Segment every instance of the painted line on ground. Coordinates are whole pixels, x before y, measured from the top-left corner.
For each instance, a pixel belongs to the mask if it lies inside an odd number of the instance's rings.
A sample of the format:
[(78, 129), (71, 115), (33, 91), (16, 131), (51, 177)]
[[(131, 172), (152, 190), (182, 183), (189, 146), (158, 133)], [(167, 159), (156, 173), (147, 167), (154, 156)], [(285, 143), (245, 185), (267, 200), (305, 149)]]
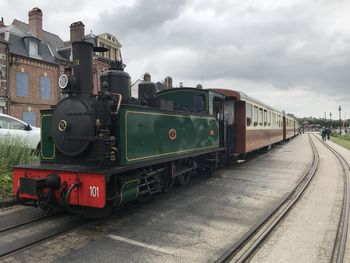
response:
[(108, 237), (115, 240), (120, 241), (131, 244), (132, 245), (141, 247), (149, 249), (154, 251), (172, 255), (174, 252), (163, 248), (158, 246), (152, 245), (147, 244), (139, 241), (119, 236), (112, 234), (107, 235), (107, 237)]

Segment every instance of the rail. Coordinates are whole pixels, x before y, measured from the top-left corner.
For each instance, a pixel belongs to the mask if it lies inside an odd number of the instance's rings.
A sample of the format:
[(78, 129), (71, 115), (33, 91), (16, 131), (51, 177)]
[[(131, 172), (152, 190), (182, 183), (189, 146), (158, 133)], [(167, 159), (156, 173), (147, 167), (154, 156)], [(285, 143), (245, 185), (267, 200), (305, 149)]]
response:
[[(55, 214), (46, 216), (33, 218), (19, 223), (11, 226), (0, 229), (0, 261), (10, 256), (18, 253), (43, 242), (87, 223), (89, 221), (84, 221), (80, 218), (72, 218), (71, 216), (62, 214), (61, 215)], [(22, 230), (25, 233), (29, 233), (28, 236), (21, 236), (21, 238), (17, 238), (12, 241), (7, 239), (7, 237), (15, 234), (20, 235)], [(34, 229), (41, 224), (47, 228), (39, 233), (32, 232), (28, 232), (28, 229)], [(62, 218), (64, 223), (57, 223), (56, 220), (62, 220)], [(51, 223), (52, 223), (52, 227), (48, 227)]]
[(298, 201), (307, 188), (317, 171), (319, 163), (319, 154), (310, 135), (308, 135), (311, 148), (312, 148), (313, 156), (311, 163), (304, 174), (293, 189), (283, 197), (280, 203), (279, 203), (269, 211), (259, 220), (257, 224), (250, 229), (241, 239), (232, 246), (217, 260), (215, 262), (219, 263), (226, 262), (245, 262), (254, 254), (261, 245), (270, 235), (273, 230), (278, 226), (281, 221)]
[(345, 251), (347, 238), (349, 217), (350, 193), (349, 189), (350, 183), (350, 165), (342, 155), (337, 151), (325, 142), (315, 135), (314, 135), (319, 141), (323, 143), (324, 146), (332, 152), (339, 162), (343, 169), (344, 187), (341, 217), (339, 219), (336, 238), (333, 249), (332, 257), (330, 262), (335, 262), (339, 263), (343, 262)]

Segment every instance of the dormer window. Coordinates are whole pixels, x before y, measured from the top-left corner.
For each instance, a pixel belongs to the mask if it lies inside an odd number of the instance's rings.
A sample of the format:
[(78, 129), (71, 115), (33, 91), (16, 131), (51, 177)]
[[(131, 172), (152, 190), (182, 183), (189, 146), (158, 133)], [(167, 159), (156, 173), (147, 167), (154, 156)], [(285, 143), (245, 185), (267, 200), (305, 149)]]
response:
[(39, 41), (38, 39), (31, 37), (26, 37), (24, 38), (25, 46), (26, 48), (29, 56), (34, 58), (38, 58), (40, 59)]
[(38, 49), (38, 42), (34, 40), (29, 40), (29, 56), (33, 57), (37, 57), (39, 56)]

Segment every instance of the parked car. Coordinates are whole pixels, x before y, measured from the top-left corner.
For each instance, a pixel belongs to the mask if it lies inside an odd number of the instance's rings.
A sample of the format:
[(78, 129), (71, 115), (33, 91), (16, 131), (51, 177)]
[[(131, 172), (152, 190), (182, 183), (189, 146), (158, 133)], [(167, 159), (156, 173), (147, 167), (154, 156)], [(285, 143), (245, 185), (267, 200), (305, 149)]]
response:
[(31, 125), (18, 119), (8, 115), (0, 113), (0, 138), (15, 138), (21, 140), (31, 148), (37, 151), (40, 151), (40, 128), (31, 126)]

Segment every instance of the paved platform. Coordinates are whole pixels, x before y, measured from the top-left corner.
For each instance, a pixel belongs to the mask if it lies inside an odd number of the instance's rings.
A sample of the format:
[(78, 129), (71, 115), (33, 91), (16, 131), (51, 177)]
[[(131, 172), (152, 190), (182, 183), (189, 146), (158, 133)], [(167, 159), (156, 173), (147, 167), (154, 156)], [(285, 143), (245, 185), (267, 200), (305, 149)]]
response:
[(46, 262), (54, 261), (59, 262), (212, 262), (216, 259), (248, 230), (264, 213), (278, 202), (288, 192), (292, 189), (311, 161), (312, 154), (307, 135), (302, 135), (284, 144), (276, 146), (271, 152), (234, 167), (220, 170), (209, 178), (195, 177), (188, 186), (174, 188), (170, 193), (158, 195), (148, 203), (141, 205), (132, 204), (116, 214), (91, 226), (77, 229), (69, 234), (43, 244), (11, 259), (20, 260), (27, 256), (34, 260), (40, 258)]
[(334, 155), (319, 141), (313, 138), (320, 157), (320, 164), (313, 180), (301, 199), (292, 210), (270, 238), (258, 252), (251, 262), (257, 263), (264, 262), (307, 262), (312, 263), (331, 262), (332, 253), (337, 231), (338, 224), (342, 206), (343, 192), (343, 174), (338, 162)]

